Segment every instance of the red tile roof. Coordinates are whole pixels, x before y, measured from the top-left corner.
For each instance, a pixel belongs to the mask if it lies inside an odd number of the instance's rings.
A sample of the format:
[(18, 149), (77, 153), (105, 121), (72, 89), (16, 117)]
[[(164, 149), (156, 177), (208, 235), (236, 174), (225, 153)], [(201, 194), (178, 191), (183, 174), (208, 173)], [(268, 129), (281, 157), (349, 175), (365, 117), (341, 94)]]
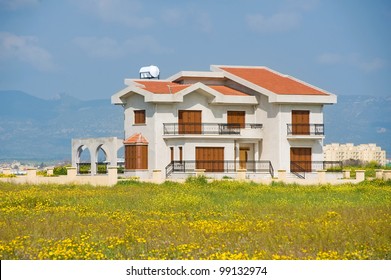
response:
[(256, 85), (260, 86), (277, 94), (317, 95), (328, 95), (328, 94), (304, 83), (298, 81), (290, 77), (284, 76), (282, 75), (267, 69), (268, 68), (242, 67), (218, 67), (221, 69), (232, 74), (248, 81)]
[(137, 134), (134, 134), (123, 142), (125, 144), (148, 144), (148, 142), (144, 136), (140, 133), (135, 133)]
[[(173, 82), (166, 81), (146, 80), (135, 80), (136, 83), (141, 84), (143, 85), (142, 89), (143, 89), (156, 94), (174, 94), (192, 85), (193, 84), (180, 84)], [(226, 86), (220, 86), (208, 86), (211, 88), (219, 92), (224, 95), (236, 95), (247, 96), (247, 94)]]
[(189, 84), (180, 84), (167, 81), (159, 81), (153, 80), (155, 81), (145, 80), (137, 80), (134, 82), (136, 82), (145, 86), (143, 89), (156, 94), (173, 94), (186, 88), (190, 86)]

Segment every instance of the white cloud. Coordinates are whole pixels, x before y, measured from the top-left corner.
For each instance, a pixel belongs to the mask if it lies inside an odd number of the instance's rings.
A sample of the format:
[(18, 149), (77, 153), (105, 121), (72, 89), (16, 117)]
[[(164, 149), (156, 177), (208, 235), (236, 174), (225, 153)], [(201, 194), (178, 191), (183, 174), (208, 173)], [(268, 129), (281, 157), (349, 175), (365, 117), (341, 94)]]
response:
[(299, 14), (292, 12), (280, 12), (269, 16), (265, 16), (261, 14), (246, 15), (246, 21), (250, 28), (255, 31), (262, 32), (282, 32), (291, 30), (297, 28), (300, 24), (301, 17)]
[(46, 50), (38, 45), (38, 38), (34, 36), (20, 36), (10, 33), (0, 32), (0, 59), (16, 59), (23, 62), (27, 63), (40, 70), (44, 70), (45, 71), (54, 69), (54, 64), (52, 60), (52, 55)]
[(382, 134), (387, 132), (387, 129), (382, 127), (380, 129), (379, 127), (376, 131), (377, 133)]
[(129, 54), (147, 53), (160, 54), (165, 53), (169, 53), (170, 50), (161, 46), (152, 36), (145, 35), (145, 36), (136, 37), (125, 40), (121, 42), (111, 38), (107, 37), (77, 37), (72, 41), (90, 56), (92, 57), (105, 58), (118, 58), (123, 57)]
[(333, 65), (338, 65), (342, 64), (352, 66), (366, 72), (372, 72), (380, 69), (384, 67), (386, 63), (383, 59), (377, 58), (372, 58), (370, 59), (364, 58), (360, 55), (356, 53), (341, 54), (339, 53), (324, 53), (318, 56), (317, 61), (322, 64)]
[(37, 5), (39, 2), (39, 0), (0, 0), (0, 9), (12, 10), (16, 10)]
[(142, 10), (142, 6), (139, 1), (131, 0), (79, 0), (75, 1), (75, 4), (85, 11), (89, 13), (94, 15), (100, 19), (106, 22), (114, 23), (123, 24), (129, 27), (140, 28), (144, 28), (149, 27), (154, 24), (154, 19), (150, 17), (140, 15)]

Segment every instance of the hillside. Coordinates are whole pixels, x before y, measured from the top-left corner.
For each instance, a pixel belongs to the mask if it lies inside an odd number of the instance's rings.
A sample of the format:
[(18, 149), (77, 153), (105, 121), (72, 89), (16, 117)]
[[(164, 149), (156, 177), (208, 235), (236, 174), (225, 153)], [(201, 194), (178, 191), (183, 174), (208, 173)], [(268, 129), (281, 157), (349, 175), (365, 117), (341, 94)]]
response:
[[(123, 137), (123, 113), (122, 108), (110, 104), (110, 99), (83, 101), (65, 94), (56, 99), (48, 100), (41, 99), (20, 91), (0, 91), (0, 160), (21, 159), (35, 160), (42, 161), (71, 159), (71, 139), (75, 138), (112, 136)], [(387, 151), (388, 157), (391, 157), (391, 97), (351, 96), (338, 96), (338, 104), (330, 106), (325, 106), (325, 130), (326, 136), (325, 143), (337, 142), (342, 143), (351, 142), (355, 144), (368, 143), (376, 143)]]
[(112, 136), (123, 137), (123, 112), (121, 108), (116, 106), (111, 105), (110, 100), (100, 100), (82, 101), (67, 95), (61, 95), (58, 99), (50, 100), (46, 100), (40, 99), (19, 91), (0, 91), (0, 160), (17, 159), (40, 160), (57, 160), (70, 159), (71, 155), (71, 138), (95, 137)]
[(336, 142), (341, 143), (352, 143), (356, 144), (375, 143), (387, 152), (387, 157), (391, 158), (391, 96), (385, 97), (363, 96), (353, 96), (338, 96), (338, 103), (331, 106), (325, 106), (324, 113), (326, 139), (325, 144)]

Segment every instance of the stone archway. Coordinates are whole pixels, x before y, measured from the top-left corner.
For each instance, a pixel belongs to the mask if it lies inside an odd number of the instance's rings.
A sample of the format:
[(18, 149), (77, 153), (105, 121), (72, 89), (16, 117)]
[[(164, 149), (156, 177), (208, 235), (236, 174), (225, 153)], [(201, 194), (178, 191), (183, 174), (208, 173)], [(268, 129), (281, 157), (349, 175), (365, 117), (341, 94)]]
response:
[(108, 166), (117, 166), (118, 159), (117, 156), (117, 151), (123, 146), (122, 139), (117, 139), (117, 137), (104, 137), (100, 138), (84, 138), (72, 139), (72, 166), (75, 167), (80, 163), (80, 157), (83, 150), (88, 149), (90, 152), (91, 171), (91, 175), (97, 174), (97, 168), (99, 151), (102, 150), (105, 155), (106, 159), (105, 161)]

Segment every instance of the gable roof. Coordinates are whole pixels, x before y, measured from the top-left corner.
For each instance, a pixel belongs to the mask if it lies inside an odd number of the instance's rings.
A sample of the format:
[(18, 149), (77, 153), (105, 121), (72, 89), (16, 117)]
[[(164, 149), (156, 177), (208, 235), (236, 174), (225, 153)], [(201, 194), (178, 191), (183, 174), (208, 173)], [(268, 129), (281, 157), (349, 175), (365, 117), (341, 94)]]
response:
[(276, 94), (295, 95), (329, 95), (328, 93), (297, 79), (271, 70), (265, 67), (248, 67), (216, 66), (220, 69), (268, 90)]
[(134, 134), (123, 142), (126, 146), (126, 144), (129, 145), (146, 144), (148, 144), (148, 142), (144, 136), (140, 133), (135, 133), (137, 134)]
[[(174, 94), (179, 92), (193, 85), (194, 84), (181, 84), (169, 81), (163, 80), (134, 80), (134, 83), (141, 85), (142, 89), (150, 92), (156, 94)], [(250, 96), (245, 93), (227, 86), (219, 85), (204, 85), (213, 89), (218, 92), (224, 95), (245, 96)]]

